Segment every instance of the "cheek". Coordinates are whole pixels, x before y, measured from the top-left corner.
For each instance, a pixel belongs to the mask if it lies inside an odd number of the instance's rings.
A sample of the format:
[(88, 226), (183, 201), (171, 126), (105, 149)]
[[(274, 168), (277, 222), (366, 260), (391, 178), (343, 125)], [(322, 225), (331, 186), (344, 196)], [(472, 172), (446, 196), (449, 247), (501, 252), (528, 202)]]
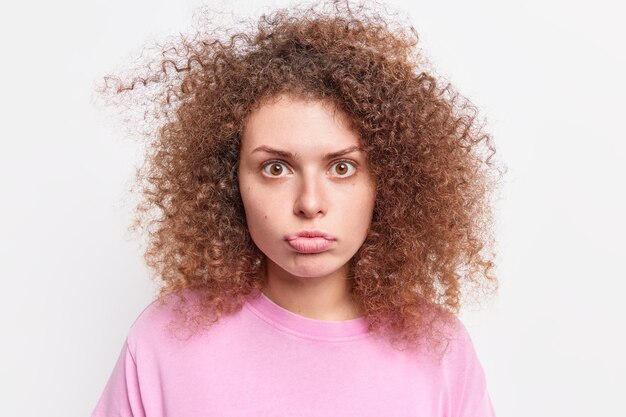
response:
[(359, 233), (363, 233), (358, 237), (362, 240), (364, 240), (371, 225), (375, 200), (374, 196), (370, 193), (364, 193), (364, 194), (359, 202), (360, 204), (355, 207), (353, 220), (354, 230), (358, 229)]
[(352, 193), (345, 193), (342, 197), (342, 205), (350, 211), (351, 215), (353, 215), (355, 220), (359, 219), (358, 221), (364, 221), (370, 217), (371, 217), (375, 202), (375, 194), (374, 190), (368, 187), (360, 187)]
[(276, 204), (275, 199), (269, 198), (269, 195), (263, 195), (262, 193), (254, 192), (247, 190), (242, 190), (241, 196), (243, 202), (246, 219), (251, 234), (262, 233), (264, 229), (268, 228), (268, 225), (271, 221), (271, 213), (276, 212), (277, 208), (272, 205)]

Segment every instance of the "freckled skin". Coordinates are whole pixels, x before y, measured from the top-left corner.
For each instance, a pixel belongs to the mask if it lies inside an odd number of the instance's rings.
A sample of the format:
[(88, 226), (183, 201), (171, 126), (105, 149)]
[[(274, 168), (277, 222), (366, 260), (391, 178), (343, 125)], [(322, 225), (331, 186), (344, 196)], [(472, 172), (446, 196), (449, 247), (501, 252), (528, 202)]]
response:
[[(311, 287), (335, 282), (332, 292), (345, 291), (347, 264), (365, 240), (371, 221), (375, 198), (375, 185), (368, 171), (365, 152), (358, 150), (327, 160), (323, 157), (330, 153), (361, 145), (359, 135), (348, 128), (344, 120), (327, 105), (317, 101), (304, 101), (283, 95), (279, 101), (265, 104), (252, 113), (246, 125), (240, 150), (239, 183), (248, 226), (253, 241), (267, 257), (267, 271), (270, 284), (281, 281), (300, 286)], [(337, 241), (329, 250), (314, 254), (297, 252), (285, 240), (285, 236), (303, 230), (319, 229), (335, 237)], [(263, 151), (253, 151), (262, 145), (291, 153), (294, 157), (286, 157)]]

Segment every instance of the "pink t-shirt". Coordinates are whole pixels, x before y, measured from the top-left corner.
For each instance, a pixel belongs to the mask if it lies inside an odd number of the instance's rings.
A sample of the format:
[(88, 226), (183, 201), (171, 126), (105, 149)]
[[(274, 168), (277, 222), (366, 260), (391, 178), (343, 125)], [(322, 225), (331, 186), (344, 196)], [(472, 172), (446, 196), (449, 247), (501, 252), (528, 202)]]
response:
[(91, 417), (210, 417), (320, 416), (363, 417), (371, 416), (470, 417), (495, 417), (486, 387), (485, 377), (466, 329), (459, 321), (455, 327), (455, 336), (442, 360), (396, 349), (369, 334), (365, 318), (342, 321), (322, 321), (299, 316), (277, 305), (260, 292), (259, 298), (250, 298), (239, 312), (223, 317), (205, 332), (188, 339), (171, 337), (167, 330), (174, 313), (168, 306), (159, 307), (155, 301), (143, 311), (132, 326), (113, 372)]

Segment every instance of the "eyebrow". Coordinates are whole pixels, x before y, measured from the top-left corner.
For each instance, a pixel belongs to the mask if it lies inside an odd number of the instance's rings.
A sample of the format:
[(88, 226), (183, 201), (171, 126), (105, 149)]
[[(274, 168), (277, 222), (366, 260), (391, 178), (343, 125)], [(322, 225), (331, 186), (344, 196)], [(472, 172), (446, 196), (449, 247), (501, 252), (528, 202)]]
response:
[[(298, 159), (295, 155), (290, 152), (277, 149), (264, 145), (262, 145), (254, 149), (251, 153), (258, 152), (264, 152), (276, 155), (282, 157), (287, 158)], [(325, 154), (323, 158), (325, 160), (329, 160), (335, 158), (357, 151), (363, 151), (364, 149), (359, 146), (355, 145), (338, 151)]]

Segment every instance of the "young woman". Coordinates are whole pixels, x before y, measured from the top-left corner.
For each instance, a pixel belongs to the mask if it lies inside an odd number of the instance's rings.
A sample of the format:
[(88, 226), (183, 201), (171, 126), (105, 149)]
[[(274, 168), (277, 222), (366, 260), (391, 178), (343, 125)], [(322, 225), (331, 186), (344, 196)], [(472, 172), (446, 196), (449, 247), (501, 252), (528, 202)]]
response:
[(496, 290), (492, 259), (485, 250), (492, 244), (489, 192), (494, 187), (491, 138), (477, 125), (475, 108), (423, 69), (416, 34), (364, 9), (333, 1), (331, 11), (288, 9), (262, 17), (254, 31), (200, 34), (165, 49), (162, 62), (146, 75), (107, 85), (117, 94), (153, 94), (157, 85), (159, 114), (141, 177), (144, 199), (138, 208), (138, 222), (150, 236), (146, 259), (162, 281), (160, 296), (142, 312), (132, 326), (116, 365), (92, 416), (423, 416), (486, 417), (494, 415), (481, 366), (466, 330), (456, 317), (464, 295)]

